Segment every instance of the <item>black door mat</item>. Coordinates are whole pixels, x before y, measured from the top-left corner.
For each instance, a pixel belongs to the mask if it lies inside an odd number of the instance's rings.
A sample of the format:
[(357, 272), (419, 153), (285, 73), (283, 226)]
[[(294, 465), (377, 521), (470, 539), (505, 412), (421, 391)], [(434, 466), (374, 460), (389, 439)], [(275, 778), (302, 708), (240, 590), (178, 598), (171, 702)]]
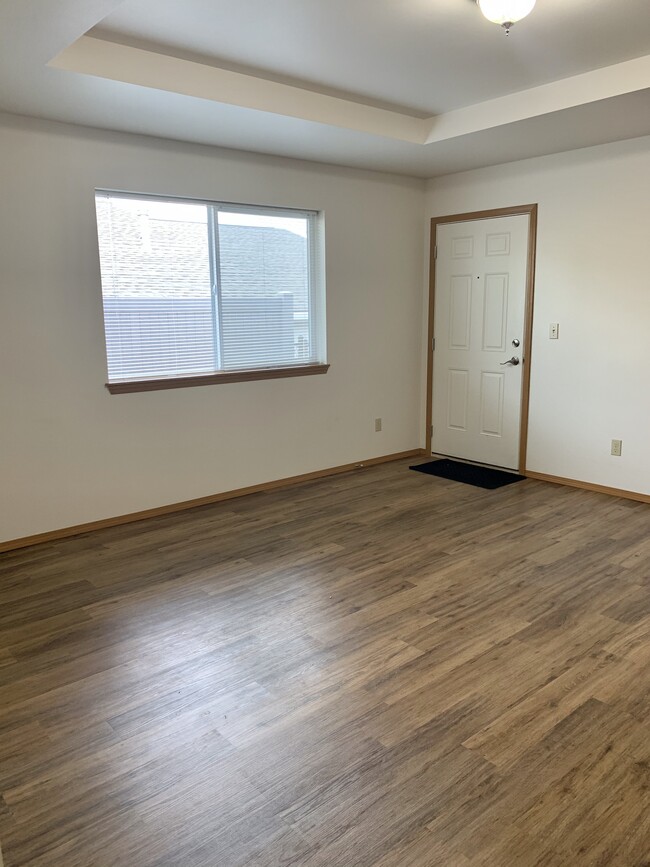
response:
[(467, 464), (447, 459), (440, 459), (418, 465), (411, 466), (410, 469), (423, 473), (483, 488), (492, 490), (523, 480), (525, 476), (475, 465)]

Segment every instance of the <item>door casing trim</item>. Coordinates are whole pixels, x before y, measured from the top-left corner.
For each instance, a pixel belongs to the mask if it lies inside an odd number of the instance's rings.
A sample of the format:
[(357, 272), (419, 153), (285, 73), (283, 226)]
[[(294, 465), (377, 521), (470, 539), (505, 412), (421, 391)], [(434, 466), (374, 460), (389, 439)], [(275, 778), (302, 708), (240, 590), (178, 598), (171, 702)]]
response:
[(431, 218), (430, 239), (429, 276), (428, 340), (427, 349), (427, 381), (425, 447), (427, 454), (431, 454), (431, 447), (433, 367), (434, 355), (433, 345), (435, 298), (435, 251), (437, 235), (437, 229), (439, 225), (509, 216), (529, 215), (529, 222), (524, 321), (524, 345), (526, 349), (523, 367), (518, 471), (525, 474), (528, 434), (529, 402), (532, 350), (532, 337), (535, 273), (538, 205), (536, 203), (523, 205), (436, 217)]

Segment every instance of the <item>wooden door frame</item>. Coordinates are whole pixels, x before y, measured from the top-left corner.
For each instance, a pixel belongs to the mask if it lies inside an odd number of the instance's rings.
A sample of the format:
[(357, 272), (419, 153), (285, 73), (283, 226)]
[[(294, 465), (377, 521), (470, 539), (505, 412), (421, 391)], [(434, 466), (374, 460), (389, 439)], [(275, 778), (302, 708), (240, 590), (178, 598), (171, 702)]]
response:
[(439, 225), (519, 215), (529, 215), (529, 222), (524, 319), (524, 341), (525, 353), (523, 357), (519, 455), (518, 468), (520, 473), (525, 474), (528, 433), (529, 403), (534, 295), (538, 204), (531, 204), (436, 217), (431, 219), (430, 242), (430, 255), (427, 368), (426, 422), (425, 441), (426, 452), (429, 456), (432, 450), (433, 368), (434, 355), (433, 344), (434, 331), (436, 252), (437, 229)]

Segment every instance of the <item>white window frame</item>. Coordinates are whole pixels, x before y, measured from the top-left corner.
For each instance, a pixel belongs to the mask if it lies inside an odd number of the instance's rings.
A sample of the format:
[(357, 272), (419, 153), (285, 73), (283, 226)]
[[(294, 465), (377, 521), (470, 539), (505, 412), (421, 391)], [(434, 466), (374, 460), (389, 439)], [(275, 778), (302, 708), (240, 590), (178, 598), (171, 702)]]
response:
[[(309, 323), (309, 338), (313, 356), (317, 357), (319, 361), (299, 362), (276, 366), (272, 365), (231, 370), (217, 369), (209, 373), (112, 380), (107, 376), (106, 388), (113, 394), (166, 389), (223, 383), (302, 376), (328, 373), (329, 365), (326, 359), (326, 315), (324, 253), (324, 213), (318, 211), (262, 205), (254, 205), (194, 198), (169, 196), (104, 189), (95, 189), (95, 199), (102, 197), (196, 205), (204, 205), (208, 209), (210, 270), (214, 276), (219, 270), (214, 260), (218, 258), (219, 237), (215, 225), (215, 216), (220, 211), (274, 217), (301, 217), (307, 220)], [(219, 290), (217, 285), (212, 285), (213, 299)], [(219, 352), (219, 341), (218, 336), (215, 340), (215, 353)], [(215, 326), (220, 320), (215, 312)]]

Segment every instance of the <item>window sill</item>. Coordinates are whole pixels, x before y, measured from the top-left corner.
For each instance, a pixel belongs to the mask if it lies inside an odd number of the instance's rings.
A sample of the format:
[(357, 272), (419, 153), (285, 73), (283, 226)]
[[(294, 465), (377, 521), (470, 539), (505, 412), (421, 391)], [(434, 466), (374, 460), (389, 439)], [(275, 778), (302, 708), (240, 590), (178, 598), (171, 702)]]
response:
[(106, 383), (106, 387), (111, 394), (118, 394), (193, 387), (208, 385), (282, 378), (322, 374), (327, 373), (330, 364), (309, 364), (283, 367), (221, 372), (211, 374), (141, 380), (129, 380)]

